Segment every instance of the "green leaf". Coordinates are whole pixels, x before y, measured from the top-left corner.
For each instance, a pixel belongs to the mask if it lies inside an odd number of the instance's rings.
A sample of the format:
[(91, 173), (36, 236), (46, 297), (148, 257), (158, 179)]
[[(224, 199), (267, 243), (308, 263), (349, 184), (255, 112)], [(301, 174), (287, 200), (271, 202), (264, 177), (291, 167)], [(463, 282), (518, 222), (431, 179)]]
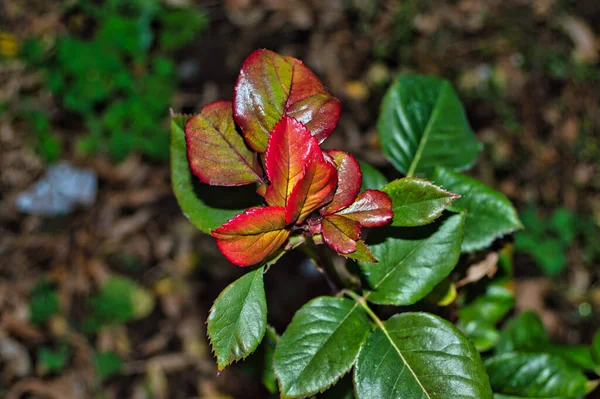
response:
[(459, 323), (460, 328), (476, 347), (478, 351), (483, 352), (488, 351), (496, 345), (499, 339), (499, 333), (494, 324), (481, 320), (471, 320), (466, 323)]
[(419, 174), (429, 175), (437, 165), (456, 170), (467, 169), (475, 160), (482, 147), (473, 134), (460, 101), (449, 82), (432, 76), (406, 75), (399, 76), (389, 89), (384, 97), (377, 126), (384, 154), (397, 169), (408, 176)]
[(600, 330), (598, 330), (595, 334), (593, 340), (591, 348), (591, 353), (594, 360), (599, 366), (600, 364)]
[(467, 217), (465, 223), (465, 235), (462, 247), (462, 252), (472, 252), (486, 248), (496, 239), (523, 227), (516, 211), (508, 199), (502, 194), (472, 178), (441, 168), (436, 168), (432, 180), (446, 189), (462, 196), (451, 204), (448, 209), (458, 212), (467, 210)]
[(70, 353), (69, 347), (65, 343), (61, 343), (55, 351), (47, 347), (42, 347), (38, 349), (38, 357), (41, 367), (45, 370), (49, 372), (59, 372), (65, 368), (69, 359)]
[(310, 396), (326, 389), (340, 379), (353, 366), (360, 348), (370, 332), (370, 322), (364, 310), (356, 302), (345, 298), (319, 297), (304, 305), (296, 314), (287, 329), (281, 337), (275, 352), (274, 364), (275, 374), (279, 382), (282, 398), (290, 398)]
[(264, 266), (246, 274), (225, 288), (215, 301), (210, 311), (207, 323), (207, 329), (210, 340), (217, 359), (219, 371), (234, 362), (243, 359), (253, 352), (262, 340), (266, 330), (266, 319), (267, 309), (263, 279)]
[(369, 248), (379, 263), (359, 263), (371, 289), (367, 297), (370, 302), (381, 304), (406, 305), (412, 304), (423, 298), (439, 283), (448, 276), (458, 261), (460, 253), (460, 245), (463, 234), (464, 214), (460, 214), (440, 219), (436, 223), (416, 228), (387, 227), (373, 231), (369, 239)]
[(490, 323), (494, 325), (504, 318), (512, 308), (515, 302), (514, 294), (509, 290), (501, 285), (497, 284), (493, 284), (488, 287), (486, 292), (470, 303), (459, 310), (459, 317), (461, 321), (466, 323), (472, 320), (480, 320)]
[(408, 227), (419, 226), (428, 224), (440, 216), (446, 207), (459, 196), (438, 187), (426, 180), (417, 178), (409, 177), (395, 180), (380, 189), (391, 197), (393, 205), (392, 209), (394, 213), (394, 218), (391, 226)]
[(421, 399), (447, 399), (451, 398), (472, 399), (492, 399), (492, 394), (484, 366), (473, 344), (450, 323), (436, 316), (424, 313), (403, 313), (392, 317), (372, 332), (359, 354), (355, 369), (354, 378), (358, 399), (392, 398)]
[(379, 170), (367, 163), (359, 160), (359, 163), (362, 174), (362, 185), (360, 191), (361, 193), (368, 189), (380, 190), (384, 186), (388, 183), (388, 180)]
[(520, 398), (574, 399), (586, 394), (588, 389), (588, 382), (584, 374), (580, 371), (567, 365), (563, 360), (556, 356), (545, 354), (513, 353), (507, 353), (488, 359), (485, 363), (493, 390), (498, 394), (518, 396)]
[(279, 340), (279, 337), (273, 327), (268, 326), (262, 344), (264, 355), (264, 360), (262, 378), (262, 383), (270, 393), (277, 393), (278, 389), (273, 367), (274, 355), (275, 349)]
[(117, 374), (122, 370), (123, 364), (123, 359), (115, 353), (111, 351), (105, 351), (103, 352), (96, 352), (94, 360), (94, 365), (96, 373), (102, 380), (107, 379)]
[(543, 349), (543, 352), (559, 356), (567, 363), (582, 370), (595, 372), (596, 374), (600, 375), (600, 365), (595, 362), (592, 356), (591, 347), (584, 345), (551, 345)]
[(174, 192), (178, 202), (186, 217), (199, 229), (205, 233), (217, 228), (228, 220), (241, 213), (251, 205), (260, 203), (258, 196), (251, 192), (245, 191), (241, 188), (217, 187), (201, 185), (197, 182), (190, 169), (187, 158), (184, 128), (189, 116), (179, 115), (172, 118), (171, 143), (171, 179)]
[(45, 323), (54, 315), (59, 313), (60, 309), (60, 300), (58, 291), (51, 282), (44, 280), (39, 280), (36, 284), (31, 293), (31, 298), (29, 306), (30, 316), (32, 322), (39, 325)]
[(549, 345), (550, 340), (547, 332), (541, 320), (538, 315), (531, 311), (526, 311), (509, 321), (501, 333), (498, 344), (495, 349), (495, 354), (500, 354), (510, 352), (532, 352), (539, 351), (543, 348)]

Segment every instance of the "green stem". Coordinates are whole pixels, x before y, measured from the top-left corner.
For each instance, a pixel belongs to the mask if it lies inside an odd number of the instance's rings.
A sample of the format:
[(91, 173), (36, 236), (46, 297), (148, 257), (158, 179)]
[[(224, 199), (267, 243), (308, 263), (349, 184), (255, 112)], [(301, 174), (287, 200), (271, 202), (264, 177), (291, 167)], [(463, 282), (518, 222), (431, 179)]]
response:
[(366, 298), (370, 295), (368, 294), (361, 296), (353, 291), (347, 289), (343, 289), (342, 293), (350, 297), (363, 308), (372, 320), (380, 327), (384, 329), (383, 323), (370, 307), (367, 305)]

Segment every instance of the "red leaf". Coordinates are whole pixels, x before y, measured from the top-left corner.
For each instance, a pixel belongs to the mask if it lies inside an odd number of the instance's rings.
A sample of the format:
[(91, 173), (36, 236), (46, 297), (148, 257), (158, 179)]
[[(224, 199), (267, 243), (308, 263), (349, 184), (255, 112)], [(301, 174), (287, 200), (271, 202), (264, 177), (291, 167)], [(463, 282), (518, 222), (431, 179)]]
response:
[(356, 249), (354, 252), (346, 254), (342, 254), (344, 257), (352, 259), (357, 261), (369, 263), (378, 263), (377, 259), (375, 258), (370, 250), (367, 246), (361, 239), (356, 242)]
[(185, 134), (188, 160), (191, 170), (202, 182), (213, 185), (230, 186), (235, 186), (262, 181), (262, 171), (256, 154), (247, 147), (242, 136), (236, 131), (232, 114), (232, 103), (228, 101), (217, 101), (204, 106), (199, 114), (191, 118), (185, 125)]
[(331, 203), (320, 212), (325, 215), (334, 213), (348, 206), (353, 203), (360, 191), (362, 183), (362, 175), (359, 164), (351, 155), (345, 152), (337, 150), (331, 150), (326, 153), (332, 158), (335, 163), (337, 168), (338, 182), (334, 197)]
[(286, 222), (291, 223), (295, 221), (299, 224), (314, 211), (331, 201), (334, 195), (337, 180), (335, 168), (321, 157), (315, 157), (305, 165), (302, 179), (295, 186), (290, 195), (286, 205)]
[(323, 218), (322, 223), (322, 230), (323, 238), (328, 245), (337, 252), (341, 254), (347, 254), (356, 251), (356, 240), (358, 240), (360, 235), (360, 226), (358, 222), (352, 220), (342, 216), (330, 215)]
[(259, 263), (275, 253), (284, 243), (291, 233), (285, 229), (285, 209), (281, 207), (255, 207), (247, 210), (243, 213), (229, 220), (219, 228), (212, 231), (212, 235), (216, 240), (218, 247), (228, 260), (239, 266), (249, 266)]
[(304, 175), (306, 165), (310, 159), (323, 157), (317, 141), (301, 123), (294, 119), (286, 116), (276, 124), (271, 134), (265, 158), (265, 168), (271, 184), (266, 190), (265, 199), (270, 206), (285, 206), (292, 190)]
[(267, 147), (269, 135), (277, 122), (285, 115), (291, 116), (303, 123), (320, 143), (328, 137), (335, 127), (339, 118), (341, 107), (339, 100), (329, 93), (314, 74), (298, 60), (292, 57), (279, 55), (266, 49), (261, 49), (252, 53), (243, 63), (234, 91), (234, 118), (242, 129), (244, 136), (251, 147), (258, 152), (264, 152)]
[(393, 217), (392, 202), (388, 195), (378, 190), (366, 190), (357, 198), (355, 202), (348, 207), (337, 212), (335, 215), (342, 215), (345, 217), (358, 222), (364, 227), (376, 227), (384, 225), (390, 222)]

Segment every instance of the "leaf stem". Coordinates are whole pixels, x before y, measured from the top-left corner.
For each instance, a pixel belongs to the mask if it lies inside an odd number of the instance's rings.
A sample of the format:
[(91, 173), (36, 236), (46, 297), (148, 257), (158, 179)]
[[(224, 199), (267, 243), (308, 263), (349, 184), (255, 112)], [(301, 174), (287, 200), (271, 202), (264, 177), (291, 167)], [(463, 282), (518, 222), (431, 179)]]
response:
[(362, 296), (359, 295), (353, 291), (348, 289), (342, 290), (342, 294), (346, 295), (351, 298), (364, 309), (369, 316), (380, 328), (384, 329), (383, 323), (379, 317), (375, 313), (367, 304), (366, 299), (369, 295), (369, 294)]

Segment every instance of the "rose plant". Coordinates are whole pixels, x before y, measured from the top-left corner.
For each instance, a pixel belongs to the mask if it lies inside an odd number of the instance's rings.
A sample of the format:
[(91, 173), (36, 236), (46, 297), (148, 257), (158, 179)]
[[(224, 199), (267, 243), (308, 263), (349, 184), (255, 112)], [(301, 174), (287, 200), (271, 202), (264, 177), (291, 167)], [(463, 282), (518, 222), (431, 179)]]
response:
[[(224, 256), (234, 264), (251, 270), (223, 290), (211, 308), (206, 329), (220, 369), (251, 355), (263, 341), (266, 366), (262, 378), (268, 388), (286, 398), (313, 396), (336, 384), (334, 397), (442, 399), (579, 398), (595, 387), (584, 373), (600, 370), (600, 341), (582, 351), (579, 363), (546, 338), (541, 345), (523, 345), (524, 334), (546, 334), (536, 318), (518, 319), (501, 331), (497, 327), (515, 302), (509, 287), (510, 263), (502, 239), (522, 225), (510, 201), (497, 191), (459, 172), (472, 166), (481, 148), (470, 127), (462, 106), (450, 84), (438, 78), (416, 75), (400, 75), (384, 97), (377, 129), (384, 154), (403, 177), (389, 182), (378, 170), (343, 151), (321, 149), (320, 145), (335, 130), (342, 105), (300, 60), (259, 49), (243, 62), (232, 101), (218, 101), (204, 106), (196, 116), (173, 115), (171, 153), (173, 189), (183, 212), (202, 231), (212, 235)], [(263, 274), (287, 252), (301, 248), (329, 280), (337, 295), (314, 298), (300, 309), (280, 338), (268, 324)], [(373, 305), (418, 306), (424, 303), (456, 310), (453, 323), (427, 312), (397, 310), (385, 321)], [(500, 259), (501, 269), (493, 278), (472, 277), (474, 269), (491, 256)], [(336, 253), (346, 258), (348, 278), (342, 278), (337, 265), (331, 262)], [(473, 300), (469, 287), (482, 293)], [(352, 371), (352, 384), (342, 377)], [(367, 240), (363, 228), (372, 229)]]

